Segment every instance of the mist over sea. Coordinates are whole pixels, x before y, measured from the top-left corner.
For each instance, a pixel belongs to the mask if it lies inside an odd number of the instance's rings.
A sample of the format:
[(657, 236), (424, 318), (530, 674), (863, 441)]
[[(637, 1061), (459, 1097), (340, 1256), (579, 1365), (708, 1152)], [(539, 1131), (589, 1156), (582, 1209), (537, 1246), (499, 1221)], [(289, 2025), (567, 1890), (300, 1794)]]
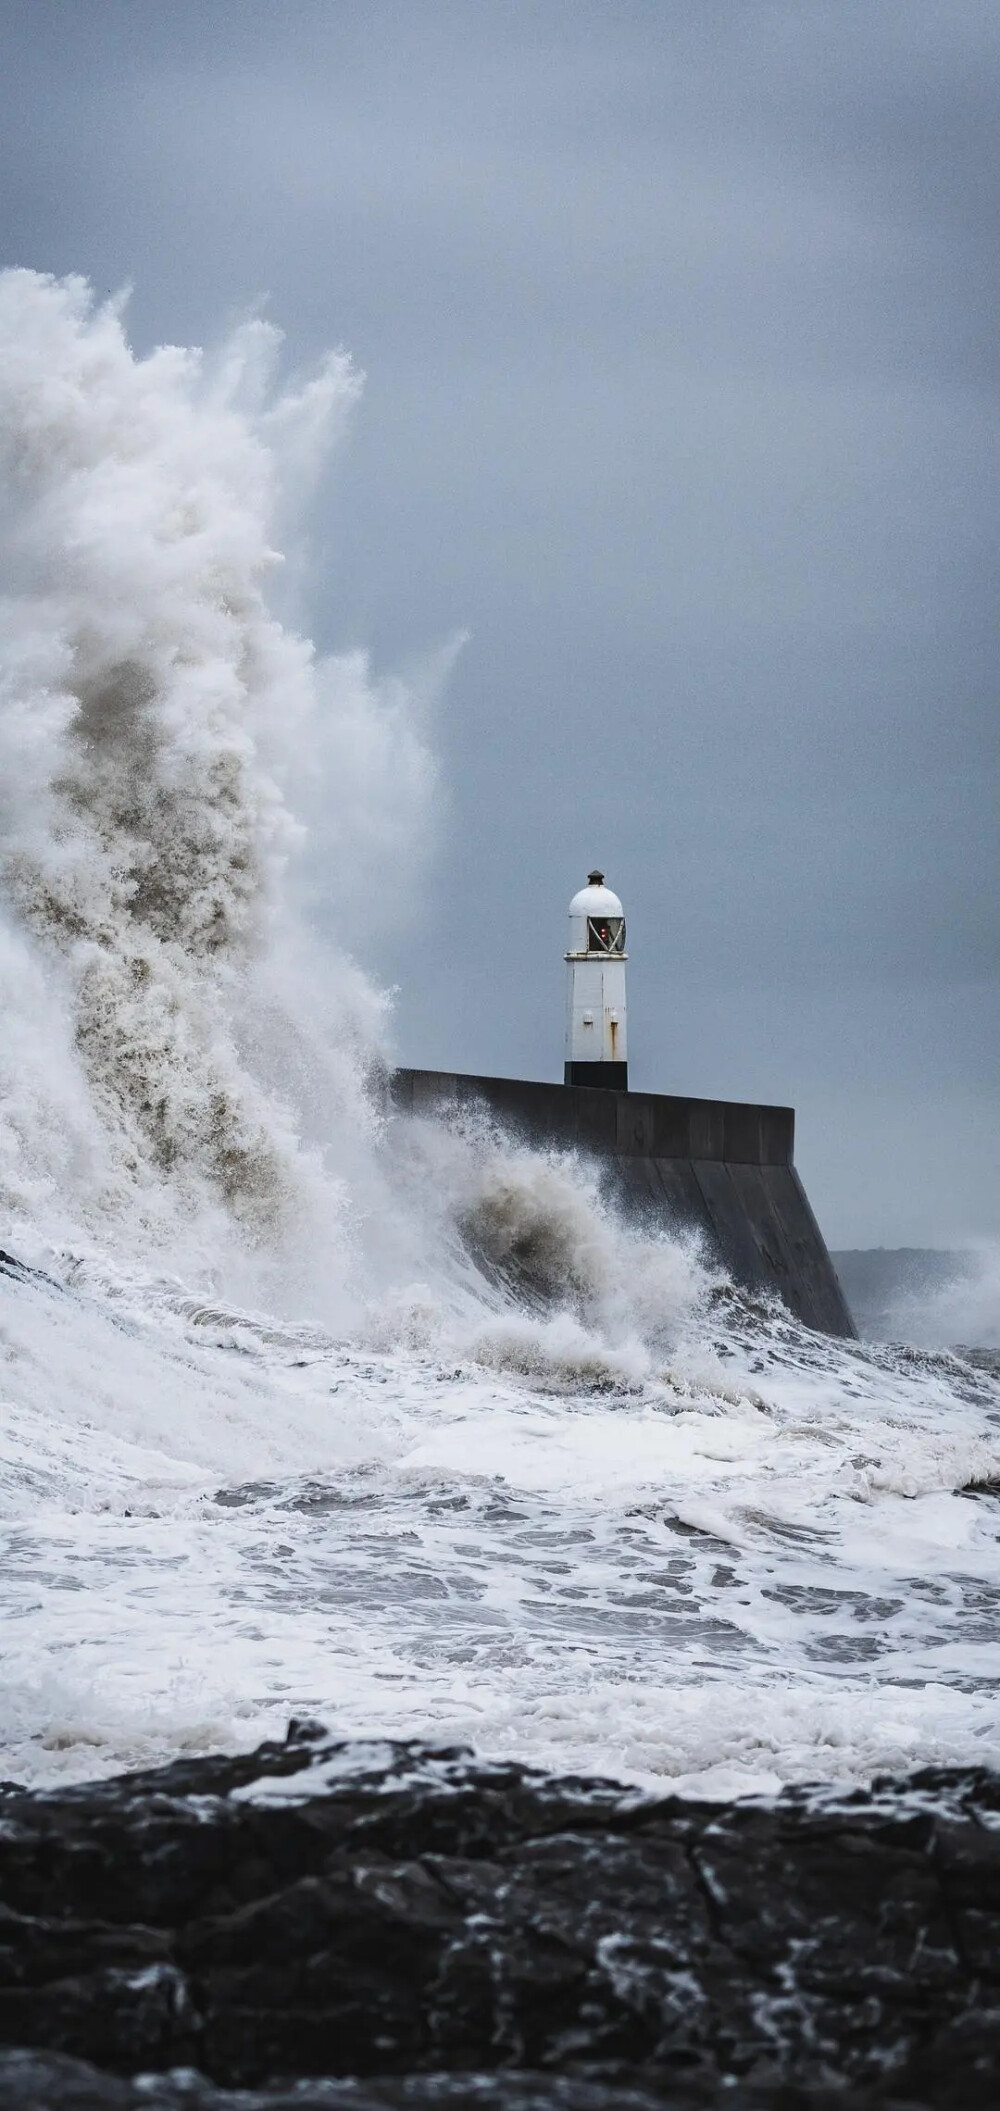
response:
[(210, 357), (173, 347), (133, 357), (121, 302), (96, 305), (85, 284), (16, 271), (0, 276), (0, 432), (5, 596), (0, 644), (0, 1247), (3, 1774), (34, 1782), (85, 1777), (187, 1751), (248, 1746), (306, 1713), (345, 1733), (466, 1739), (481, 1751), (724, 1797), (808, 1779), (856, 1780), (929, 1762), (1000, 1762), (996, 1629), (1000, 1586), (1000, 1379), (989, 1351), (1000, 1340), (1000, 1276), (987, 1254), (958, 1280), (920, 1285), (897, 1314), (903, 1343), (829, 1341), (736, 1289), (691, 1240), (645, 1237), (614, 1219), (586, 1162), (518, 1147), (484, 1119), (446, 1129), (389, 1117), (383, 1084), (393, 1057), (391, 1007), (357, 955), (366, 901), (387, 916), (428, 853), (436, 787), (417, 694), (375, 677), (362, 655), (318, 657), (297, 626), (296, 548), (310, 487), (349, 416), (360, 382), (342, 353), (287, 389), (277, 385), (278, 333), (255, 320)]

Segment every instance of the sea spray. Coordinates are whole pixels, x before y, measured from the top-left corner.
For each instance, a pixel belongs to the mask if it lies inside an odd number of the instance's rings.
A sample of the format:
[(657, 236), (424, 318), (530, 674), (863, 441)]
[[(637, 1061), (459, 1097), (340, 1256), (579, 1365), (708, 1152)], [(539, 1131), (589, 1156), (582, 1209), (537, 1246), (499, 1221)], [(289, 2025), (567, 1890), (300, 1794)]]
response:
[[(330, 865), (351, 848), (359, 784), (376, 812), (383, 775), (398, 835), (418, 829), (431, 775), (395, 690), (381, 693), (360, 657), (318, 663), (310, 645), (275, 619), (266, 596), (280, 564), (269, 533), (284, 490), (341, 427), (359, 388), (349, 361), (336, 354), (304, 386), (268, 393), (279, 337), (261, 323), (242, 329), (215, 360), (167, 346), (138, 359), (125, 339), (123, 302), (96, 305), (84, 283), (17, 271), (0, 277), (0, 415), (5, 593), (0, 652), (0, 783), (5, 924), (0, 959), (8, 1023), (6, 1206), (38, 1217), (41, 1187), (50, 1188), (53, 1226), (65, 1227), (68, 1183), (82, 1219), (170, 1229), (175, 1214), (219, 1213), (254, 1242), (278, 1238), (317, 1183), (317, 1118), (306, 1150), (294, 1090), (308, 1033), (279, 985), (296, 950), (280, 888), (288, 861), (304, 840), (292, 808), (296, 779), (327, 763), (322, 816)], [(337, 987), (337, 1035), (327, 1038), (322, 1060), (334, 1083), (327, 1127), (370, 1129), (364, 1086), (384, 1030), (384, 1005), (351, 961), (338, 960), (315, 938), (327, 985)], [(26, 1056), (25, 998), (62, 1016), (37, 1080)], [(346, 788), (337, 783), (338, 731), (343, 730)], [(412, 812), (403, 819), (396, 777), (403, 779)]]

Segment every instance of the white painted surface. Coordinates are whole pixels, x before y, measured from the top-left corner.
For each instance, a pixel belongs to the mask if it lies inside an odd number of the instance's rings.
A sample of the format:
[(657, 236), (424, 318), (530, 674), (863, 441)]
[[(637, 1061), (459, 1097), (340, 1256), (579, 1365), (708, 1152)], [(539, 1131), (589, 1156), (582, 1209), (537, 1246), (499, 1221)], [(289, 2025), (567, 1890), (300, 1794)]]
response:
[(592, 924), (623, 922), (624, 912), (620, 898), (602, 882), (591, 882), (575, 894), (569, 905), (569, 947), (567, 953), (567, 995), (565, 1053), (567, 1062), (627, 1062), (626, 952), (609, 952), (593, 944)]

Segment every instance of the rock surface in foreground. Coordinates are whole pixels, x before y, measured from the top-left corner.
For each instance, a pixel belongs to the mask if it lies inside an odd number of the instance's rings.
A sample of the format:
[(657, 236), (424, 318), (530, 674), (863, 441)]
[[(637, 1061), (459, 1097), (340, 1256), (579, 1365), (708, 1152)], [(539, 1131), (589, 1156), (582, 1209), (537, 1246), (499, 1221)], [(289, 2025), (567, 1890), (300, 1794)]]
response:
[(851, 1797), (789, 1795), (770, 1805), (644, 1801), (612, 1784), (557, 1779), (414, 1745), (344, 1746), (307, 1727), (247, 1757), (181, 1762), (156, 1772), (46, 1794), (11, 1790), (0, 1801), (0, 2045), (31, 2050), (0, 2056), (0, 2105), (217, 2106), (255, 2103), (292, 2106), (479, 2106), (481, 2111), (596, 2111), (597, 2106), (839, 2107), (872, 2103), (985, 2110), (1000, 2101), (1000, 1778), (983, 1773), (927, 1773)]

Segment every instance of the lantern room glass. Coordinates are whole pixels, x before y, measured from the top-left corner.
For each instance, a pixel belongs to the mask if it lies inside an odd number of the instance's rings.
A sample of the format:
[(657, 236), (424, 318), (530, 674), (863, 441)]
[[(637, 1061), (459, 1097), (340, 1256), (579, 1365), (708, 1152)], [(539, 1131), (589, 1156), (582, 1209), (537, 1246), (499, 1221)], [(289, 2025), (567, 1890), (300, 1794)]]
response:
[(623, 917), (592, 917), (587, 919), (588, 952), (603, 954), (623, 954), (625, 945), (625, 922)]

